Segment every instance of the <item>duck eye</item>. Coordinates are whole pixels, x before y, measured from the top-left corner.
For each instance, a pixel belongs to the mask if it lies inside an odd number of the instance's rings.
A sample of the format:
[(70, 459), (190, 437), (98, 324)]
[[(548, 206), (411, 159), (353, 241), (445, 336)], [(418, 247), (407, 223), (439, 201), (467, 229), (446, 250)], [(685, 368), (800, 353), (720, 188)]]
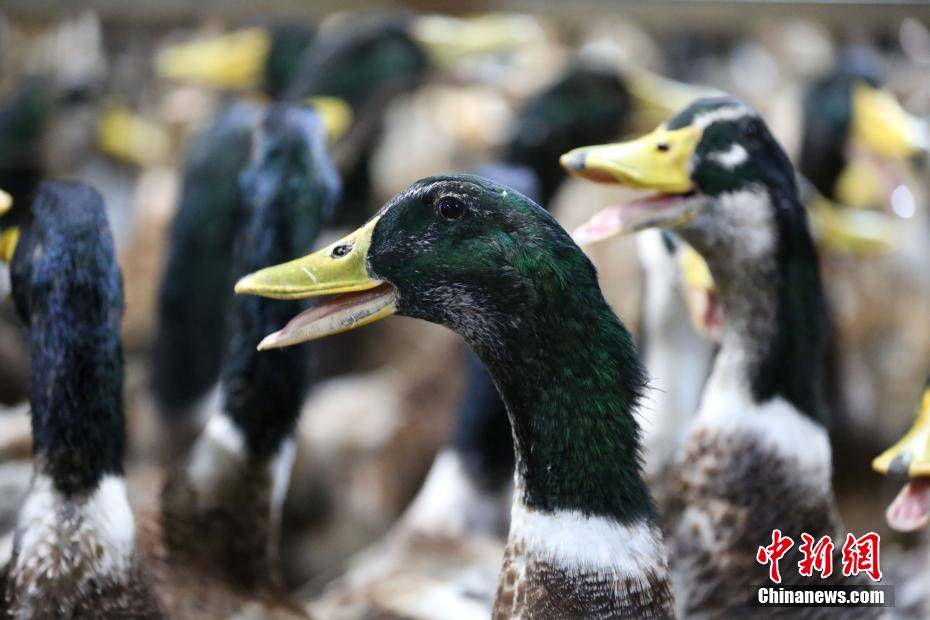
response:
[(455, 220), (461, 218), (465, 212), (465, 205), (460, 199), (450, 196), (444, 196), (439, 201), (437, 207), (439, 213), (444, 219), (451, 220)]
[(352, 246), (348, 244), (343, 244), (337, 246), (332, 249), (331, 255), (333, 258), (337, 258), (345, 256), (351, 252)]
[(666, 142), (661, 142), (657, 144), (657, 150), (661, 152), (666, 152), (670, 150), (670, 144)]
[(757, 123), (751, 121), (743, 125), (742, 131), (745, 136), (751, 138), (758, 136), (760, 132)]

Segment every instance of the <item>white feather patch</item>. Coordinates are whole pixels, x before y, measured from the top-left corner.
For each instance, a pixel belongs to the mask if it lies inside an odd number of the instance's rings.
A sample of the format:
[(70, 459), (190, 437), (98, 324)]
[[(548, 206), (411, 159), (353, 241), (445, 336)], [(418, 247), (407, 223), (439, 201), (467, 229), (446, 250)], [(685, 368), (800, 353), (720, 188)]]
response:
[(737, 143), (733, 143), (728, 150), (724, 151), (713, 152), (709, 155), (710, 159), (714, 160), (728, 170), (732, 170), (746, 162), (748, 159), (748, 153), (743, 146)]
[(751, 109), (745, 106), (727, 106), (708, 111), (698, 115), (694, 119), (693, 124), (701, 128), (705, 128), (718, 121), (734, 121), (746, 117), (756, 115)]
[(15, 562), (11, 572), (14, 578), (27, 578), (53, 581), (69, 575), (79, 575), (85, 578), (117, 574), (129, 568), (135, 549), (135, 526), (123, 478), (112, 475), (104, 477), (97, 489), (87, 498), (67, 498), (54, 488), (51, 477), (38, 473), (19, 515), (14, 543)]
[(831, 487), (832, 455), (828, 437), (824, 429), (799, 411), (790, 403), (778, 396), (762, 404), (755, 403), (743, 381), (725, 369), (738, 367), (738, 363), (727, 364), (725, 359), (719, 361), (706, 388), (694, 430), (705, 428), (720, 433), (748, 433), (762, 445), (769, 447), (789, 463), (794, 463), (800, 471), (798, 479), (804, 483), (809, 484), (816, 490), (828, 493)]
[(720, 220), (727, 222), (739, 231), (738, 238), (740, 258), (755, 258), (772, 256), (775, 250), (776, 236), (769, 196), (762, 187), (751, 187), (744, 190), (725, 193), (717, 197), (715, 207), (720, 210), (723, 216)]
[(610, 573), (620, 578), (640, 579), (650, 574), (662, 578), (667, 574), (667, 557), (662, 535), (656, 526), (645, 523), (625, 525), (604, 517), (586, 516), (575, 510), (561, 510), (549, 513), (539, 511), (526, 507), (517, 493), (513, 504), (510, 537), (513, 542), (519, 541), (524, 547), (526, 555), (572, 571)]

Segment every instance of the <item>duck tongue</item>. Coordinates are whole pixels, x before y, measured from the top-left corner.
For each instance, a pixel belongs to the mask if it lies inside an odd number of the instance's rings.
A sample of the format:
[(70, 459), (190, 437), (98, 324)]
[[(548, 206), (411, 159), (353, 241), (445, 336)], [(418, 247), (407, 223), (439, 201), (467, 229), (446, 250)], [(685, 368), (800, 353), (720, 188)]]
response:
[(904, 532), (915, 531), (927, 525), (930, 520), (930, 478), (918, 478), (909, 481), (899, 493), (886, 511), (886, 518), (889, 524), (893, 529)]

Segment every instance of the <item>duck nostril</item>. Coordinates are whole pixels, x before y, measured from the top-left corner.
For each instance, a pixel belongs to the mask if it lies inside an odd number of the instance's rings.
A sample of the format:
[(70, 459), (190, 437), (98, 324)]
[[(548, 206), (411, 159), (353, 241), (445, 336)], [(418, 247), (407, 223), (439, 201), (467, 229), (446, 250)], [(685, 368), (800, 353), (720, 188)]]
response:
[(670, 144), (666, 142), (661, 142), (656, 145), (659, 152), (666, 152), (670, 150)]
[(332, 249), (331, 255), (333, 258), (337, 258), (342, 257), (348, 255), (351, 251), (353, 246), (348, 244), (344, 244), (336, 246)]

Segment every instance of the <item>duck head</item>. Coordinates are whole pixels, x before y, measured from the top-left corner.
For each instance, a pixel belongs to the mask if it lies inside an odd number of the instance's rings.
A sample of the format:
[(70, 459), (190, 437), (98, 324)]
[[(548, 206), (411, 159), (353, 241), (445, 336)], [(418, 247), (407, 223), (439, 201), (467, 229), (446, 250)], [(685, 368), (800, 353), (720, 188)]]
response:
[(651, 196), (602, 210), (573, 234), (578, 242), (592, 242), (653, 227), (672, 229), (707, 261), (722, 318), (719, 330), (723, 348), (744, 361), (742, 375), (759, 403), (778, 393), (812, 416), (821, 416), (819, 370), (826, 318), (817, 255), (809, 232), (806, 212), (798, 197), (795, 172), (788, 158), (757, 113), (736, 99), (720, 97), (698, 100), (651, 133), (630, 142), (580, 148), (563, 155), (561, 164), (580, 177), (651, 191)]
[[(787, 157), (757, 113), (732, 97), (699, 99), (651, 133), (632, 141), (576, 149), (562, 156), (561, 163), (571, 173), (593, 181), (617, 184), (653, 192), (648, 197), (602, 211), (575, 232), (575, 238), (582, 242), (594, 242), (652, 227), (680, 229), (690, 237), (739, 230), (750, 234), (754, 220), (763, 221), (770, 219), (772, 207), (759, 200), (736, 200), (738, 196), (769, 194), (797, 194), (794, 172)], [(751, 234), (721, 236), (734, 253), (753, 252), (754, 239)]]
[(905, 486), (886, 511), (886, 518), (890, 526), (899, 531), (915, 531), (924, 527), (930, 522), (930, 377), (928, 377), (918, 408), (917, 418), (910, 430), (896, 444), (874, 459), (872, 463), (873, 469), (882, 474), (905, 480)]
[[(286, 327), (264, 339), (261, 348), (286, 346), (361, 326), (395, 313), (448, 326), (478, 347), (496, 347), (504, 331), (516, 327), (520, 310), (544, 294), (542, 287), (583, 278), (597, 290), (593, 270), (567, 235), (547, 213), (518, 192), (479, 177), (465, 175), (431, 177), (416, 182), (385, 205), (368, 223), (344, 238), (308, 256), (253, 273), (237, 282), (236, 292), (286, 299), (325, 295), (331, 296), (292, 320)], [(574, 259), (583, 264), (574, 270)]]
[(863, 50), (853, 49), (846, 53), (835, 68), (807, 86), (803, 102), (804, 124), (799, 169), (825, 197), (850, 206), (873, 206), (886, 204), (897, 183), (892, 167), (930, 150), (930, 124), (907, 112), (890, 91), (882, 87), (880, 67), (874, 58)]

